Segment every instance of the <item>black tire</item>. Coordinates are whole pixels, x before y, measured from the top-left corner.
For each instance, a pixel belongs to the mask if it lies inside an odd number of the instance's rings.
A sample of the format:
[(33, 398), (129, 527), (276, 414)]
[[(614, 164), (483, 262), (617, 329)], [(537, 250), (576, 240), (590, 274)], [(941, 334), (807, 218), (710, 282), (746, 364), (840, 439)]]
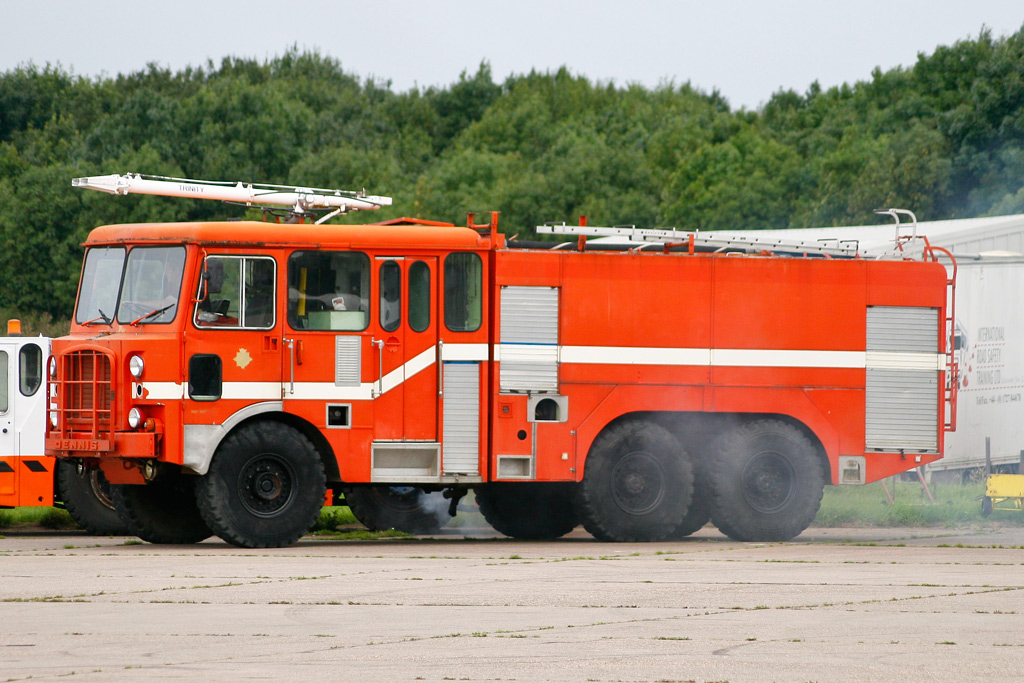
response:
[(118, 514), (131, 533), (148, 542), (156, 544), (185, 544), (198, 543), (214, 534), (203, 520), (196, 505), (195, 490), (196, 477), (183, 475), (177, 472), (169, 471), (163, 473), (152, 482), (144, 485), (111, 485), (112, 498)]
[(130, 530), (117, 514), (112, 498), (110, 486), (103, 474), (98, 468), (88, 468), (80, 470), (76, 463), (58, 459), (56, 466), (57, 495), (76, 522), (89, 533), (95, 535), (128, 535)]
[(212, 531), (227, 542), (240, 547), (259, 548), (289, 546), (310, 531), (319, 517), (326, 495), (325, 473), (321, 459), (310, 440), (294, 428), (275, 422), (256, 422), (241, 427), (227, 436), (216, 450), (207, 474), (199, 478), (196, 494), (200, 512)]
[(579, 525), (579, 518), (576, 511), (573, 498), (574, 484), (524, 482), (520, 483), (499, 483), (486, 484), (475, 489), (475, 499), (485, 520), (498, 532), (514, 538), (536, 540), (561, 538)]
[(993, 510), (993, 502), (991, 497), (987, 496), (983, 496), (981, 503), (981, 514), (984, 516), (988, 516), (992, 514)]
[(710, 494), (707, 489), (707, 485), (698, 477), (695, 481), (690, 506), (680, 522), (667, 536), (665, 540), (679, 540), (691, 535), (705, 526), (711, 518)]
[(713, 449), (708, 475), (711, 492), (711, 519), (718, 529), (734, 540), (764, 542), (789, 540), (802, 533), (813, 520), (820, 506), (825, 480), (823, 464), (810, 440), (796, 427), (778, 420), (764, 419), (745, 423), (723, 434)]
[(443, 498), (442, 492), (428, 493), (417, 487), (368, 486), (345, 489), (345, 500), (354, 517), (371, 531), (394, 529), (411, 534), (423, 535), (436, 533), (451, 518), (448, 514), (449, 501)]
[(578, 488), (577, 509), (585, 528), (596, 538), (603, 541), (656, 541), (666, 539), (680, 523), (690, 505), (693, 489), (693, 469), (685, 449), (669, 431), (657, 424), (640, 421), (629, 421), (610, 426), (595, 439), (587, 459), (584, 477)]

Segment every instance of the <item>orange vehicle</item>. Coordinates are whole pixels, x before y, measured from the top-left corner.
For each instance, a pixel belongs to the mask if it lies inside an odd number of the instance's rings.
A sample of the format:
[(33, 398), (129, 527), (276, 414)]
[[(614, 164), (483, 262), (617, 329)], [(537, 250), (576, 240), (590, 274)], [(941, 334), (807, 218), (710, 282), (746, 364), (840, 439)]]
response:
[(44, 337), (22, 337), (20, 321), (11, 319), (8, 323), (8, 335), (0, 338), (0, 508), (64, 506), (82, 527), (93, 534), (119, 534), (127, 531), (113, 509), (108, 487), (99, 470), (80, 470), (73, 461), (57, 461), (54, 457), (43, 455), (46, 411), (46, 393), (43, 387), (44, 370), (50, 355), (51, 339)]
[[(371, 225), (278, 224), (253, 221), (118, 225), (95, 228), (89, 236), (71, 335), (53, 341), (46, 453), (101, 469), (113, 485), (115, 503), (134, 533), (151, 542), (196, 542), (214, 535), (243, 548), (291, 545), (315, 523), (328, 485), (370, 526), (423, 527), (430, 512), (420, 493), (442, 492), (451, 507), (471, 488), (485, 518), (501, 533), (522, 538), (557, 538), (581, 524), (599, 540), (642, 541), (683, 537), (710, 521), (733, 539), (754, 541), (787, 540), (801, 533), (816, 515), (825, 484), (861, 484), (940, 459), (954, 369), (948, 350), (950, 277), (929, 248), (924, 260), (858, 258), (851, 246), (708, 244), (688, 232), (631, 231), (626, 245), (585, 239), (619, 231), (581, 226), (562, 227), (572, 241), (525, 243), (502, 236), (494, 213), (487, 224), (462, 227), (403, 218)], [(280, 203), (303, 215), (313, 205), (340, 210), (376, 206), (388, 200), (308, 189), (230, 185), (127, 175), (75, 180), (96, 189)]]

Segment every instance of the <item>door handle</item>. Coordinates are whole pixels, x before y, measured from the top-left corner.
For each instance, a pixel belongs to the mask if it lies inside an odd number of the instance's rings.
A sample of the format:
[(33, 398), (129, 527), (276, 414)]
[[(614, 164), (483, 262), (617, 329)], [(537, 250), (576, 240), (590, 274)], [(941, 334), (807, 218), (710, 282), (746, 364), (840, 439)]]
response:
[(295, 339), (283, 338), (282, 339), (287, 345), (289, 349), (290, 363), (290, 371), (289, 394), (294, 394), (295, 355)]
[(375, 346), (378, 351), (378, 378), (376, 384), (376, 388), (371, 389), (371, 397), (375, 398), (383, 394), (383, 350), (386, 342), (382, 339), (378, 340), (371, 337), (371, 346)]
[(438, 381), (438, 396), (443, 396), (444, 390), (443, 388), (444, 384), (443, 348), (444, 344), (443, 340), (439, 339), (437, 346)]

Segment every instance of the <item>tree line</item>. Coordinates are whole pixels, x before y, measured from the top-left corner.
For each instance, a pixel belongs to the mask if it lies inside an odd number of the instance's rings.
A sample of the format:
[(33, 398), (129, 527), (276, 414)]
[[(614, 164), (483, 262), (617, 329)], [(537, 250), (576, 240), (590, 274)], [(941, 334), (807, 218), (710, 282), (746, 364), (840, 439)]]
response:
[(588, 216), (591, 224), (698, 229), (751, 229), (867, 224), (877, 222), (871, 211), (881, 206), (913, 209), (922, 221), (1024, 212), (1024, 27), (1010, 36), (994, 38), (989, 31), (920, 56), (913, 66), (874, 71), (864, 80), (823, 90), (816, 82), (803, 93), (781, 89), (757, 110), (732, 109), (724, 95), (670, 82), (655, 88), (591, 81), (568, 70), (513, 75), (497, 83), (487, 63), (448, 86), (393, 92), (388, 83), (347, 73), (338, 60), (314, 51), (291, 50), (267, 61), (233, 58), (175, 71), (153, 64), (136, 73), (86, 78), (58, 66), (27, 64), (0, 74), (0, 308), (43, 323), (71, 315), (82, 254), (80, 245), (91, 228), (104, 223), (207, 219), (239, 216), (243, 210), (210, 202), (152, 197), (114, 197), (71, 189), (72, 177), (131, 172), (193, 178), (355, 189), (394, 197), (393, 207), (341, 219), (364, 223), (404, 215), (462, 223), (468, 211), (500, 210), (503, 231), (528, 235), (536, 224)]

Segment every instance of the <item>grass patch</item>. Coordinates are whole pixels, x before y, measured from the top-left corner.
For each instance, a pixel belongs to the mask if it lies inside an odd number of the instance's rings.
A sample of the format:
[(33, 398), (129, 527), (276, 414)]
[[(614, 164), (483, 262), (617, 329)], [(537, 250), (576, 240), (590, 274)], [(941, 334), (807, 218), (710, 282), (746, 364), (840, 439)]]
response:
[(358, 524), (348, 507), (323, 507), (320, 516), (313, 528), (311, 533), (333, 532), (342, 527)]
[(370, 531), (366, 529), (354, 529), (350, 530), (344, 530), (315, 532), (315, 535), (319, 538), (334, 540), (375, 540), (393, 538), (412, 538), (409, 534), (392, 529), (380, 531)]
[(1010, 511), (996, 511), (988, 517), (981, 515), (981, 502), (976, 498), (984, 494), (986, 484), (978, 483), (962, 485), (946, 484), (930, 484), (934, 502), (930, 501), (921, 484), (917, 480), (906, 481), (890, 477), (884, 482), (893, 498), (891, 503), (881, 481), (862, 486), (826, 486), (820, 510), (813, 523), (814, 526), (835, 527), (859, 525), (891, 527), (928, 526), (960, 527), (969, 525), (997, 523), (1001, 525), (1024, 526), (1024, 513)]
[(0, 510), (0, 528), (15, 530), (21, 528), (29, 528), (36, 527), (51, 530), (70, 530), (79, 529), (78, 525), (66, 510), (50, 507), (23, 507)]

